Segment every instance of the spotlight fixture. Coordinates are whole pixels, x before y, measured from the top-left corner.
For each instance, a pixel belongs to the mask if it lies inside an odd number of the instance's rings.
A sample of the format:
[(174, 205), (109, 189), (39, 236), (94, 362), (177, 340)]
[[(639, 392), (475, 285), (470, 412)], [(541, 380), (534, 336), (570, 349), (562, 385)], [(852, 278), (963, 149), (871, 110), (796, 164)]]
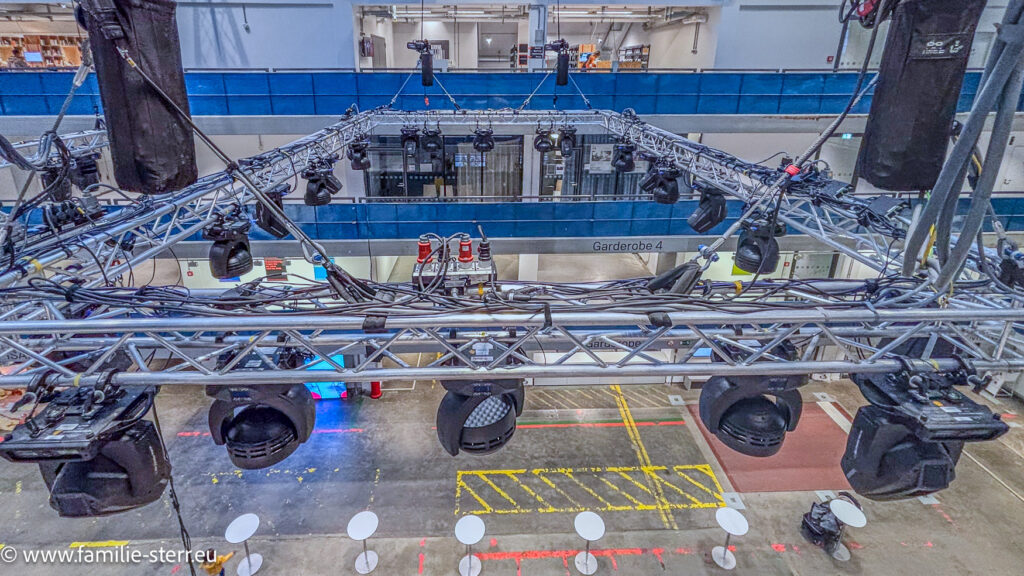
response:
[(333, 174), (334, 164), (338, 159), (337, 154), (326, 157), (311, 160), (301, 175), (307, 182), (306, 190), (304, 196), (304, 203), (309, 206), (318, 206), (330, 204), (332, 195), (336, 194), (342, 187), (340, 180)]
[(411, 41), (407, 43), (407, 48), (419, 53), (419, 59), (421, 70), (421, 84), (426, 87), (433, 85), (433, 77), (432, 54), (430, 44), (428, 40), (419, 40), (415, 41)]
[(41, 182), (44, 188), (49, 190), (48, 198), (56, 202), (62, 202), (70, 199), (72, 195), (72, 183), (67, 174), (62, 174), (62, 170), (58, 167), (49, 167), (41, 174)]
[(364, 136), (350, 144), (348, 148), (347, 156), (351, 163), (352, 170), (367, 170), (372, 166), (368, 155), (368, 151), (370, 143), (368, 137)]
[(478, 128), (474, 131), (473, 148), (478, 152), (485, 153), (493, 150), (495, 146), (495, 140), (493, 134), (493, 130), (490, 128)]
[(215, 398), (209, 413), (209, 424), (212, 437), (216, 445), (225, 445), (232, 463), (242, 469), (256, 469), (269, 467), (285, 459), (309, 438), (315, 424), (315, 405), (311, 392), (302, 384), (276, 384), (256, 386), (207, 386), (206, 395)]
[(675, 204), (679, 199), (679, 192), (678, 179), (682, 174), (680, 170), (668, 162), (657, 159), (651, 163), (648, 171), (640, 183), (640, 190), (652, 194), (655, 201), (661, 204)]
[(793, 431), (796, 427), (802, 411), (802, 399), (797, 387), (803, 383), (803, 377), (715, 377), (704, 383), (699, 400), (699, 414), (704, 425), (728, 447), (748, 456), (763, 457), (771, 456), (780, 450), (787, 431)]
[(687, 221), (690, 227), (699, 234), (704, 234), (725, 220), (727, 216), (727, 206), (725, 197), (723, 193), (711, 187), (698, 184), (697, 187), (701, 193), (698, 207), (689, 217)]
[(209, 262), (212, 275), (217, 278), (222, 279), (238, 277), (252, 270), (253, 262), (248, 235), (251, 225), (248, 219), (234, 218), (223, 218), (203, 230), (203, 239), (214, 241), (209, 252)]
[(538, 128), (536, 131), (536, 135), (533, 143), (536, 151), (543, 153), (549, 152), (553, 150), (555, 145), (552, 135), (552, 130), (548, 129)]
[(430, 129), (424, 128), (423, 135), (420, 139), (420, 145), (424, 151), (433, 154), (443, 151), (444, 144), (440, 129), (438, 128)]
[(765, 219), (759, 219), (744, 224), (737, 242), (737, 248), (734, 258), (735, 267), (752, 274), (769, 274), (775, 271), (778, 265), (779, 257), (779, 245), (775, 237), (778, 233), (778, 226), (773, 228)]
[(558, 130), (560, 151), (564, 159), (565, 158), (570, 158), (577, 144), (577, 129), (573, 126), (565, 125)]
[(170, 468), (163, 445), (152, 423), (142, 419), (152, 406), (156, 388), (134, 386), (116, 387), (107, 382), (102, 385), (74, 387), (56, 393), (41, 376), (28, 387), (19, 403), (23, 405), (37, 401), (47, 404), (45, 408), (9, 433), (0, 444), (0, 456), (13, 462), (37, 463), (50, 495), (50, 505), (63, 517), (95, 517), (131, 510), (159, 500), (169, 480)]
[(1008, 431), (1008, 426), (1000, 420), (1000, 416), (956, 390), (955, 386), (977, 384), (984, 385), (984, 381), (964, 369), (941, 373), (930, 372), (914, 373), (907, 370), (884, 374), (854, 374), (852, 378), (870, 404), (859, 408), (852, 425), (841, 466), (850, 484), (858, 493), (874, 500), (893, 500), (925, 495), (948, 487), (955, 477), (955, 468), (965, 442), (993, 440)]
[[(255, 221), (265, 232), (278, 239), (283, 238), (290, 233), (282, 221), (276, 216), (262, 203), (257, 202), (255, 209)], [(283, 211), (284, 209), (283, 197), (287, 195), (291, 190), (290, 186), (286, 183), (283, 183), (264, 193), (271, 202)]]
[(438, 408), (436, 424), (439, 441), (447, 452), (455, 456), (461, 451), (476, 454), (486, 454), (498, 450), (510, 441), (515, 431), (517, 416), (521, 415), (524, 402), (523, 380), (505, 379), (492, 381), (443, 381), (442, 385), (448, 390)]
[(418, 128), (414, 127), (403, 127), (401, 130), (401, 142), (404, 153), (408, 156), (415, 156), (419, 147), (419, 143)]
[(612, 166), (617, 172), (632, 172), (635, 168), (634, 153), (636, 149), (633, 144), (625, 143), (617, 143), (614, 147)]
[(100, 177), (97, 161), (99, 157), (99, 152), (76, 152), (71, 154), (71, 163), (69, 169), (69, 173), (72, 183), (80, 190), (84, 190), (90, 186), (99, 183)]

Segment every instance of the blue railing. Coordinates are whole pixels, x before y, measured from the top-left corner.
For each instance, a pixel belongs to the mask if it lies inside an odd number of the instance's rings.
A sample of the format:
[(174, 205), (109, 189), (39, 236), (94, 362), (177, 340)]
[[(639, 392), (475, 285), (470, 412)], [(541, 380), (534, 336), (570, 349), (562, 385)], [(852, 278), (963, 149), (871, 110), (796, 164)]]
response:
[[(855, 73), (755, 73), (700, 72), (696, 73), (579, 73), (572, 76), (593, 107), (618, 110), (632, 108), (642, 114), (832, 114), (841, 112), (857, 82)], [(187, 73), (186, 83), (193, 115), (340, 115), (353, 103), (363, 110), (389, 103), (410, 75), (402, 73), (203, 73)], [(585, 102), (572, 85), (559, 87), (543, 74), (505, 73), (440, 73), (434, 86), (424, 89), (415, 74), (395, 102), (396, 108), (412, 110), (453, 108), (441, 88), (442, 83), (463, 109), (517, 107), (543, 82), (529, 107), (533, 109), (585, 109)], [(0, 112), (4, 115), (55, 115), (60, 109), (74, 74), (62, 72), (0, 72)], [(73, 99), (69, 114), (90, 115), (102, 109), (95, 77), (91, 75)], [(967, 111), (978, 89), (979, 73), (968, 73), (957, 109)], [(866, 96), (853, 112), (867, 113), (872, 98)]]

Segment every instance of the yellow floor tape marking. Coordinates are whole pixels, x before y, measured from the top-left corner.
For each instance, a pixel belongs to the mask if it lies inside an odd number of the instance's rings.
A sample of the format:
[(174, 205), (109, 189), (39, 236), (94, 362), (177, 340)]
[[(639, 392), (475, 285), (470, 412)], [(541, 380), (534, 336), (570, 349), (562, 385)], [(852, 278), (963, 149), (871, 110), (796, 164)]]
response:
[[(554, 490), (568, 501), (571, 506), (567, 510), (578, 511), (582, 511), (586, 509), (582, 507), (571, 497), (564, 491), (548, 479), (545, 471), (535, 470), (534, 474), (544, 482), (548, 486)], [(556, 511), (553, 508), (552, 511)]]
[(634, 504), (634, 510), (644, 510), (655, 509), (657, 506), (648, 505), (641, 502), (616, 486), (602, 476), (598, 476), (594, 474), (595, 478), (599, 480), (609, 487), (613, 491), (617, 493)]
[(92, 541), (72, 542), (69, 547), (72, 548), (98, 548), (121, 547), (127, 546), (131, 541), (119, 541), (111, 540), (109, 541)]
[[(649, 455), (643, 443), (625, 398), (619, 385), (614, 385), (610, 388), (615, 395), (620, 414), (634, 446), (641, 468), (653, 466)], [(662, 521), (666, 528), (679, 529), (674, 517), (668, 510), (668, 504), (660, 484), (656, 481), (652, 481), (648, 478), (656, 495), (659, 511)]]

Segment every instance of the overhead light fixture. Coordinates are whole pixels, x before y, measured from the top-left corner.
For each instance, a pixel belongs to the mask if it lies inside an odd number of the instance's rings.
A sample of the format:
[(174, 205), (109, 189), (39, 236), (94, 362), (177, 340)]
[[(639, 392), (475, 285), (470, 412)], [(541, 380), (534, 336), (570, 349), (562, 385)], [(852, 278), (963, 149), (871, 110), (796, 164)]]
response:
[(656, 159), (650, 163), (648, 171), (640, 183), (640, 190), (652, 194), (654, 200), (661, 204), (675, 204), (680, 198), (678, 180), (683, 173), (672, 164), (667, 161)]
[(632, 172), (635, 168), (634, 153), (636, 149), (634, 145), (627, 143), (618, 143), (614, 145), (613, 154), (612, 167), (619, 172)]
[(486, 37), (485, 40), (485, 41), (489, 46), (492, 42), (492, 38), (490, 37)]
[(706, 233), (725, 220), (727, 216), (727, 203), (724, 193), (710, 186), (698, 184), (696, 186), (701, 192), (699, 203), (697, 208), (689, 217), (687, 221), (690, 227), (696, 232), (700, 234)]
[[(290, 233), (284, 223), (261, 202), (257, 202), (255, 209), (255, 222), (266, 232), (276, 238), (283, 238)], [(291, 191), (290, 184), (283, 183), (270, 190), (263, 194), (276, 206), (283, 212), (284, 208), (283, 198)]]
[(208, 255), (211, 274), (218, 279), (236, 278), (251, 271), (253, 267), (253, 262), (248, 235), (251, 225), (247, 218), (243, 219), (236, 215), (229, 218), (223, 218), (203, 230), (203, 239), (214, 241)]
[(758, 219), (751, 222), (745, 223), (737, 241), (737, 247), (734, 257), (735, 266), (741, 270), (753, 274), (771, 274), (776, 270), (779, 260), (779, 246), (776, 236), (785, 233), (785, 228), (781, 226), (781, 233), (778, 226), (773, 228), (766, 219)]
[(536, 131), (536, 135), (533, 143), (536, 151), (543, 153), (549, 152), (554, 149), (555, 143), (552, 137), (552, 130), (548, 129), (538, 128)]
[(415, 156), (418, 150), (419, 144), (418, 128), (414, 127), (403, 127), (401, 130), (401, 142), (404, 153), (408, 156)]
[(18, 424), (0, 445), (0, 455), (12, 462), (37, 463), (50, 494), (49, 503), (62, 517), (96, 517), (135, 509), (158, 500), (169, 482), (170, 468), (164, 447), (152, 423), (142, 419), (152, 406), (156, 392), (154, 387), (114, 386), (107, 381), (104, 385), (71, 387), (57, 393), (47, 386), (45, 377), (40, 377), (29, 386), (19, 403), (25, 405), (52, 394), (45, 408), (24, 423)]
[(310, 437), (315, 423), (315, 404), (312, 395), (305, 385), (274, 384), (255, 386), (208, 386), (205, 393), (214, 399), (209, 412), (210, 431), (215, 444), (226, 446), (231, 463), (243, 469), (257, 469), (269, 467), (280, 462), (290, 455)]
[(440, 129), (438, 128), (430, 129), (424, 128), (423, 135), (420, 139), (420, 145), (424, 151), (433, 154), (443, 151), (444, 144)]
[(486, 454), (498, 450), (510, 441), (515, 431), (517, 416), (521, 415), (524, 402), (523, 380), (507, 379), (484, 382), (463, 381), (459, 382), (446, 381), (441, 383), (448, 391), (439, 405), (436, 423), (438, 438), (444, 449), (454, 457), (461, 451), (476, 454)]
[(572, 155), (577, 144), (577, 129), (573, 126), (565, 125), (558, 130), (560, 151), (564, 159), (565, 158), (570, 158)]
[(699, 414), (704, 426), (728, 447), (745, 455), (757, 457), (767, 457), (775, 454), (781, 449), (787, 432), (795, 430), (802, 412), (802, 400), (798, 387), (803, 384), (803, 377), (766, 377), (754, 376), (725, 378), (718, 376), (707, 381), (702, 388), (699, 400)]
[(351, 168), (358, 171), (370, 169), (371, 163), (368, 153), (370, 142), (368, 136), (362, 136), (350, 144), (347, 152), (347, 156), (351, 163)]
[(340, 191), (342, 187), (340, 180), (333, 174), (335, 162), (339, 159), (336, 153), (326, 157), (312, 159), (300, 175), (308, 181), (303, 199), (305, 204), (309, 206), (319, 206), (329, 204), (333, 195)]
[(495, 140), (493, 134), (493, 130), (490, 128), (478, 128), (474, 131), (473, 148), (478, 152), (484, 153), (492, 151), (495, 147)]
[(48, 198), (56, 202), (62, 202), (70, 199), (72, 195), (72, 183), (68, 176), (68, 174), (59, 167), (51, 166), (41, 173), (41, 183), (44, 189), (49, 189)]
[(90, 186), (99, 183), (100, 179), (99, 168), (97, 162), (99, 156), (98, 152), (87, 151), (89, 152), (73, 152), (71, 156), (71, 164), (69, 168), (69, 173), (72, 183), (80, 190), (84, 190)]

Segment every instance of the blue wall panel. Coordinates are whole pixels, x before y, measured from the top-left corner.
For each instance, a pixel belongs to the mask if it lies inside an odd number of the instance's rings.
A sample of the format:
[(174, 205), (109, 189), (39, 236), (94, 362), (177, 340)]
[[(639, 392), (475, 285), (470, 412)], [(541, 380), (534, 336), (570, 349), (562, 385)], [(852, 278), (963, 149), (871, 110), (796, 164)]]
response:
[[(553, 75), (516, 73), (471, 74), (467, 73), (438, 74), (434, 87), (422, 88), (418, 74), (394, 73), (238, 73), (186, 73), (186, 85), (195, 115), (286, 115), (301, 114), (340, 115), (353, 103), (365, 110), (388, 103), (405, 84), (394, 105), (408, 110), (454, 109), (441, 88), (442, 83), (464, 108), (516, 108), (537, 88), (530, 109), (551, 109), (553, 96), (557, 96), (557, 109), (579, 109), (587, 106), (574, 85), (556, 87)], [(573, 79), (595, 108), (632, 109), (645, 114), (803, 114), (836, 113), (843, 109), (856, 85), (856, 73), (703, 73), (573, 73)], [(51, 115), (57, 112), (74, 74), (62, 72), (0, 72), (0, 112), (7, 115)], [(72, 114), (90, 114), (101, 105), (94, 75), (89, 77), (73, 101)], [(979, 73), (967, 74), (957, 110), (967, 111), (978, 89)], [(855, 108), (854, 113), (866, 113), (870, 106), (870, 95)]]

